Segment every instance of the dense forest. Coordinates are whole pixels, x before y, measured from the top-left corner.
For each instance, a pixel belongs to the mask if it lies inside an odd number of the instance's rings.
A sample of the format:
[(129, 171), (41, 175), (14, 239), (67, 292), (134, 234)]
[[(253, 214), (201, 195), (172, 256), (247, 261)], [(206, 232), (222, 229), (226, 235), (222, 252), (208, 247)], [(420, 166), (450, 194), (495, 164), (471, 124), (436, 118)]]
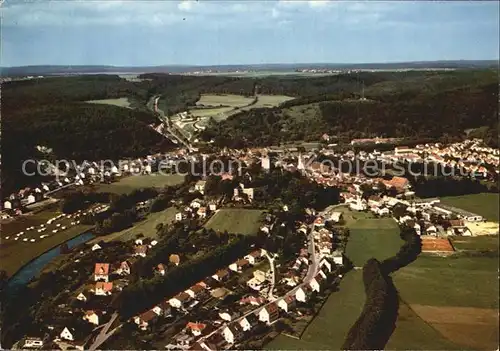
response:
[[(239, 94), (249, 96), (256, 94), (288, 95), (296, 98), (273, 108), (258, 108), (240, 112), (219, 123), (211, 123), (201, 138), (205, 140), (215, 139), (215, 145), (236, 147), (269, 145), (294, 140), (318, 140), (324, 132), (343, 140), (360, 137), (380, 136), (424, 138), (461, 138), (467, 130), (473, 137), (481, 137), (494, 146), (498, 145), (498, 78), (495, 70), (464, 71), (451, 72), (364, 72), (316, 77), (280, 76), (238, 78), (225, 76), (191, 76), (160, 74), (143, 74), (134, 82), (115, 75), (88, 75), (72, 77), (58, 77), (7, 82), (2, 85), (2, 187), (6, 193), (19, 187), (36, 183), (39, 179), (21, 176), (21, 165), (24, 160), (43, 158), (89, 160), (132, 157), (158, 151), (165, 151), (174, 146), (150, 129), (148, 125), (156, 121), (155, 117), (145, 106), (153, 96), (160, 95), (160, 107), (169, 115), (181, 111), (196, 103), (202, 93)], [(89, 104), (84, 101), (127, 97), (132, 108)], [(38, 144), (53, 149), (50, 155), (40, 154), (36, 148)], [(365, 101), (358, 100), (364, 90)]]
[[(323, 132), (344, 140), (377, 136), (421, 138), (443, 138), (464, 137), (466, 132), (472, 130), (471, 135), (484, 138), (491, 146), (498, 146), (498, 81), (493, 71), (479, 74), (475, 72), (443, 73), (441, 77), (435, 74), (422, 78), (413, 74), (408, 78), (374, 84), (365, 91), (365, 100), (360, 100), (359, 92), (350, 92), (346, 89), (338, 92), (322, 92), (318, 95), (300, 98), (283, 103), (280, 107), (271, 109), (256, 109), (241, 112), (218, 124), (212, 123), (209, 129), (202, 134), (206, 140), (214, 139), (217, 145), (235, 147), (263, 145), (274, 145), (291, 140), (319, 140)], [(302, 118), (309, 113), (307, 109), (315, 111), (310, 118)], [(293, 107), (300, 106), (299, 112)]]

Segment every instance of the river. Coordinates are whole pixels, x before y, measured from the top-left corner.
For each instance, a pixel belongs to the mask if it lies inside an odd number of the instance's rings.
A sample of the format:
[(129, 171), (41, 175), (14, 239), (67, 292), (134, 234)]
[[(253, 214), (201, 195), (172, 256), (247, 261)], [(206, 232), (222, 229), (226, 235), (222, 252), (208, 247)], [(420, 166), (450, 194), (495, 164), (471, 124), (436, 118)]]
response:
[[(30, 262), (21, 268), (9, 281), (7, 285), (7, 289), (11, 289), (28, 284), (32, 279), (38, 275), (47, 264), (61, 253), (61, 245), (58, 246), (46, 252)], [(66, 242), (66, 243), (70, 249), (83, 243), (84, 243), (96, 237), (90, 232), (81, 234)]]

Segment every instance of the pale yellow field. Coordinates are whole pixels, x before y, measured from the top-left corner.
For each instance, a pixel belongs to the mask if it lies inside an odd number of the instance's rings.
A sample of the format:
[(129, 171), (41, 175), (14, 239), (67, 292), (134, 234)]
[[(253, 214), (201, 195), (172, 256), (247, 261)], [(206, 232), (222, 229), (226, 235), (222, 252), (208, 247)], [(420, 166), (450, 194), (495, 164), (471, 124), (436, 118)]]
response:
[(96, 104), (103, 104), (112, 105), (120, 107), (130, 108), (130, 103), (128, 99), (129, 98), (118, 98), (116, 99), (110, 99), (94, 100), (86, 101), (87, 103)]
[(211, 106), (221, 106), (219, 105), (234, 107), (240, 107), (245, 106), (251, 103), (255, 99), (252, 97), (247, 97), (240, 95), (227, 94), (219, 95), (206, 94), (202, 95), (196, 105)]

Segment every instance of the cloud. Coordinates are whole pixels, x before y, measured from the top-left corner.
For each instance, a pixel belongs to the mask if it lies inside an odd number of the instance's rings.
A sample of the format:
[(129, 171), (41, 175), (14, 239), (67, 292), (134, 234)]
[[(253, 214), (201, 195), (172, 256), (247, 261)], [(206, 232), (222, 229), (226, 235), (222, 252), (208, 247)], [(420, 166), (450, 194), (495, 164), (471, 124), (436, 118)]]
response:
[(182, 11), (186, 11), (188, 12), (193, 9), (193, 5), (194, 1), (192, 0), (183, 0), (185, 1), (181, 1), (178, 5), (178, 9)]

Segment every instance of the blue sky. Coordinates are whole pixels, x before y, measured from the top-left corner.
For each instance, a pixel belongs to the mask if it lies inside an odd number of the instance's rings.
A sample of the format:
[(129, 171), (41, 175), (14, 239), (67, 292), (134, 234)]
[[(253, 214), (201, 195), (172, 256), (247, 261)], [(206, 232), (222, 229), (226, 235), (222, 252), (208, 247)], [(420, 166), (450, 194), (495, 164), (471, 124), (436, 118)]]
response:
[(23, 1), (5, 0), (3, 7), (1, 66), (35, 65), (41, 64), (148, 66), (174, 64), (198, 65), (225, 64), (328, 62), (335, 63), (391, 62), (412, 61), (471, 59), (499, 59), (499, 5), (497, 1), (478, 2), (342, 1), (286, 1), (278, 0), (256, 1), (209, 1), (205, 0), (163, 1), (43, 1), (39, 0)]

